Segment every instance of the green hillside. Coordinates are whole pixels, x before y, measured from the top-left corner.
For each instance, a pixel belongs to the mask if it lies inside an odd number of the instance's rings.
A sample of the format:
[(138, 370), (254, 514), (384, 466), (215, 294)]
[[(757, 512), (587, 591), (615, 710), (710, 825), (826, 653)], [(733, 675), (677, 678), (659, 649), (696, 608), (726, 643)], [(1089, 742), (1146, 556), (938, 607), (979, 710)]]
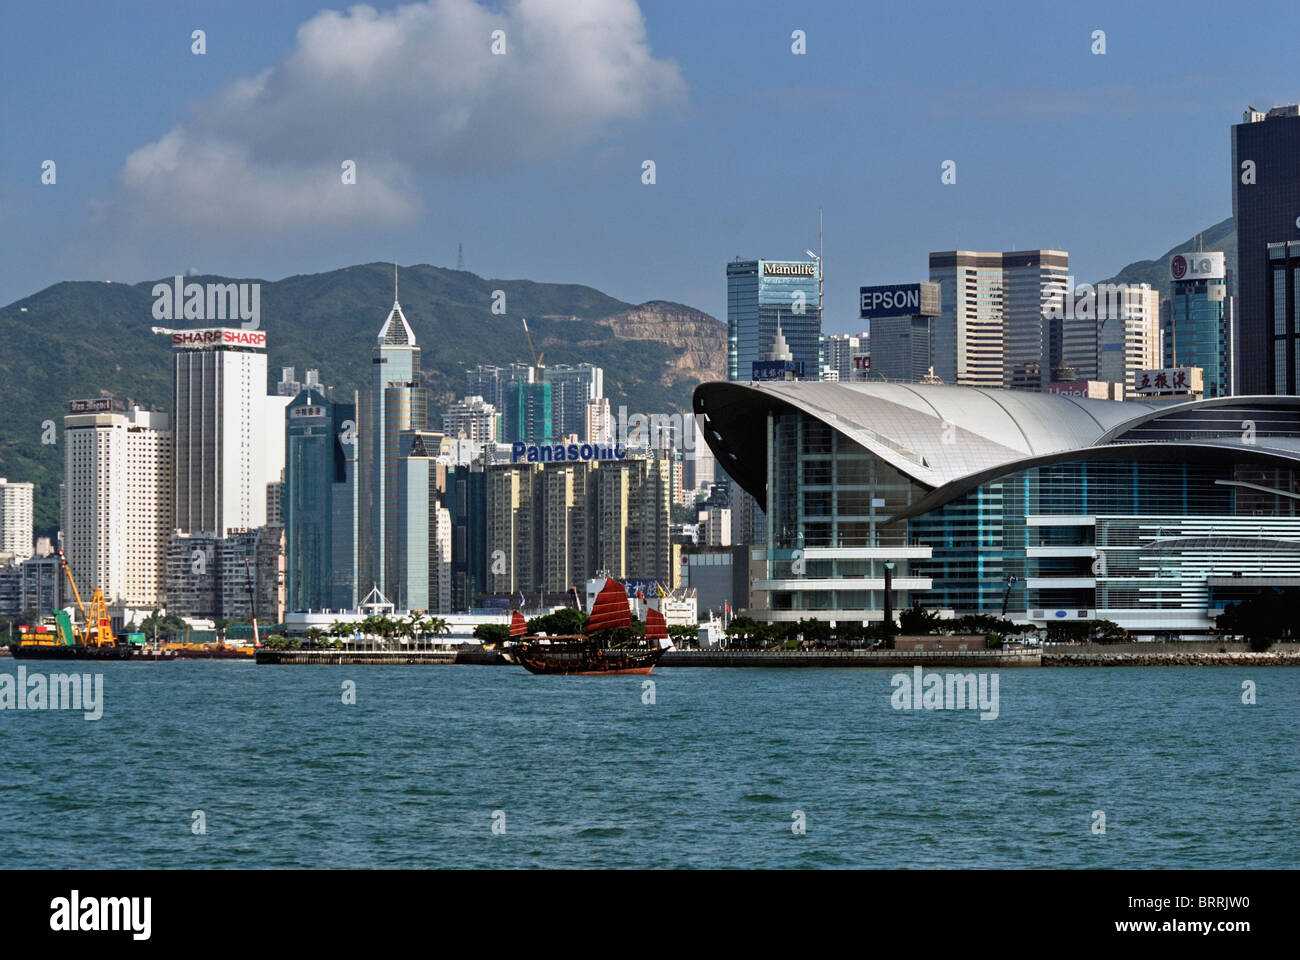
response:
[[(535, 346), (548, 363), (594, 362), (605, 369), (605, 391), (615, 409), (622, 403), (639, 412), (689, 410), (690, 392), (699, 380), (720, 375), (725, 349), (725, 325), (706, 314), (678, 304), (655, 302), (635, 307), (586, 286), (482, 278), (469, 272), (419, 265), (400, 269), (400, 300), (422, 351), (422, 366), (436, 416), (445, 403), (465, 392), (464, 368), (479, 363), (526, 362), (529, 358), (520, 318), (527, 316)], [(62, 282), (0, 309), (0, 392), (8, 407), (0, 425), (0, 477), (37, 483), (35, 522), (39, 535), (56, 530), (62, 468), (61, 445), (42, 445), (42, 422), (54, 420), (60, 441), (68, 400), (108, 394), (170, 410), (171, 350), (168, 337), (151, 334), (151, 326), (217, 326), (220, 322), (154, 320), (152, 280), (131, 285), (105, 282)], [(333, 386), (335, 398), (348, 398), (370, 372), (370, 349), (392, 303), (393, 266), (375, 263), (261, 283), (260, 326), (267, 333), (269, 389), (278, 381), (281, 366), (319, 369), (322, 383)], [(507, 312), (498, 316), (491, 311), (494, 290), (505, 291)], [(250, 281), (258, 278), (186, 277), (197, 283)], [(682, 363), (685, 354), (706, 359), (700, 363)]]
[(1127, 265), (1113, 277), (1100, 282), (1134, 284), (1148, 283), (1165, 297), (1169, 295), (1169, 264), (1173, 255), (1199, 249), (1224, 252), (1229, 290), (1235, 291), (1235, 282), (1237, 259), (1237, 237), (1234, 218), (1228, 217), (1199, 234), (1175, 245), (1157, 259), (1136, 261)]

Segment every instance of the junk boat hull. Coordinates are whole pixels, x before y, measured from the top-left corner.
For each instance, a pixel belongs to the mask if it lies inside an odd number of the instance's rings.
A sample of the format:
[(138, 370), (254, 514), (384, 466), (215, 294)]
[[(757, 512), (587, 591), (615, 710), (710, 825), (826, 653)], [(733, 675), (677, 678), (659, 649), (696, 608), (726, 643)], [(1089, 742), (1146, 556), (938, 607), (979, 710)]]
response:
[(509, 649), (509, 659), (535, 674), (584, 675), (650, 674), (664, 652), (664, 648), (598, 648), (594, 650), (587, 644), (579, 643), (574, 644), (554, 643), (544, 645), (530, 641)]

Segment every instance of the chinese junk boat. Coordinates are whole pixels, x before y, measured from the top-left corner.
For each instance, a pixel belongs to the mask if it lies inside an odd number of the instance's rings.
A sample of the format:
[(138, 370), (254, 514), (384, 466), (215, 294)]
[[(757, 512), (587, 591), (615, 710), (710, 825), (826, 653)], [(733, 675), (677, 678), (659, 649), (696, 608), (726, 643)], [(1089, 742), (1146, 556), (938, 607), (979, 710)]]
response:
[(507, 659), (536, 674), (598, 675), (610, 674), (649, 674), (669, 646), (665, 617), (659, 611), (647, 609), (645, 638), (620, 639), (621, 628), (629, 628), (633, 622), (626, 589), (613, 579), (608, 579), (596, 598), (583, 635), (555, 636), (527, 636), (524, 618), (518, 610), (512, 615), (511, 643), (505, 654)]

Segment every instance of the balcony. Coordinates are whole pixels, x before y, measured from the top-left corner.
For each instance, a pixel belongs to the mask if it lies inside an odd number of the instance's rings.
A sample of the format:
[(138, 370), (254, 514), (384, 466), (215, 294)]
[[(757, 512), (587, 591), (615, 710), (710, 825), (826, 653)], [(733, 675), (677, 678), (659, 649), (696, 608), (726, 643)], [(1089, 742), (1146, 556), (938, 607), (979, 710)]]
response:
[[(753, 581), (752, 589), (762, 591), (880, 591), (885, 589), (884, 578), (791, 578), (789, 579), (769, 579)], [(932, 590), (932, 579), (927, 577), (904, 577), (892, 578), (892, 589), (896, 591), (917, 590)]]

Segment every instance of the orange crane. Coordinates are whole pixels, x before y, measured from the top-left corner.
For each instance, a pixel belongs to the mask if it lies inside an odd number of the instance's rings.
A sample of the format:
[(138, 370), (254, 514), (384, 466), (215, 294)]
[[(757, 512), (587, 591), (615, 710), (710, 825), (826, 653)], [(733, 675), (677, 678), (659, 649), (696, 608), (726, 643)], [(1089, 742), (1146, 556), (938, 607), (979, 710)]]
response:
[(84, 624), (81, 641), (86, 648), (93, 647), (114, 646), (116, 641), (112, 632), (111, 621), (108, 615), (102, 589), (94, 589), (89, 614), (81, 599), (77, 585), (62, 549), (60, 547), (58, 554), (62, 569), (67, 577), (83, 619)]

